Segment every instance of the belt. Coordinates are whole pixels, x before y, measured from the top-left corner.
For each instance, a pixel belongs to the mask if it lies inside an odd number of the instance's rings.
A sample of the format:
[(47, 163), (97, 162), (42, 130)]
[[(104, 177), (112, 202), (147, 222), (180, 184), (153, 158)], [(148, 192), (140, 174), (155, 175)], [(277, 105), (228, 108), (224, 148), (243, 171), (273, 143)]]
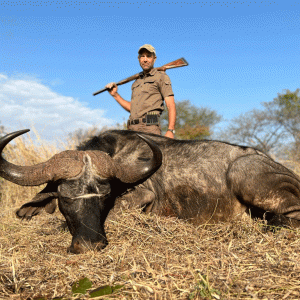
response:
[(131, 125), (135, 125), (141, 123), (146, 123), (146, 118), (141, 118), (143, 119), (138, 119), (128, 120), (128, 124)]
[(128, 121), (128, 125), (135, 125), (141, 123), (146, 123), (147, 126), (152, 125), (159, 125), (159, 119), (160, 115), (158, 113), (154, 112), (149, 112), (144, 116), (140, 118), (136, 119), (129, 119)]

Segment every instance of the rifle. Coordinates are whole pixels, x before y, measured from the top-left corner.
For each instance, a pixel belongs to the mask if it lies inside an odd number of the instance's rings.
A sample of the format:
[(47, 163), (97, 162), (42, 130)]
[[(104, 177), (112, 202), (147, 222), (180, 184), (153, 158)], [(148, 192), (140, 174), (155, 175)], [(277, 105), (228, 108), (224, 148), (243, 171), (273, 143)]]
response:
[[(164, 65), (161, 67), (155, 68), (156, 70), (161, 71), (165, 71), (168, 69), (181, 67), (189, 65), (188, 64), (188, 62), (183, 58), (181, 58), (179, 59)], [(140, 75), (140, 73), (138, 73), (134, 75), (120, 81), (115, 84), (118, 86), (127, 83), (134, 80), (138, 79)], [(94, 93), (93, 92), (93, 96), (97, 96), (96, 95), (108, 90), (108, 88), (104, 88), (100, 90)]]

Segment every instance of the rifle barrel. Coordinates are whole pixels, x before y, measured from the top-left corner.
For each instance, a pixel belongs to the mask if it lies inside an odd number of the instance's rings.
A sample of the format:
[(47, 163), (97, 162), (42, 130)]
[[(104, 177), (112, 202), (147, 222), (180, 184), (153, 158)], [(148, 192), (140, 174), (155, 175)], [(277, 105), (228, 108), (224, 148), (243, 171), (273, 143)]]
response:
[(95, 96), (103, 92), (108, 90), (108, 88), (102, 88), (104, 89), (99, 90), (94, 93), (93, 92), (93, 96)]
[[(162, 66), (162, 67), (155, 68), (158, 70), (163, 71), (164, 71), (168, 69), (181, 67), (189, 65), (188, 64), (188, 63), (183, 57), (175, 61)], [(121, 85), (136, 79), (138, 78), (140, 73), (138, 73), (134, 75), (127, 78), (116, 83), (117, 87), (119, 85)], [(104, 88), (100, 90), (92, 94), (95, 96), (103, 92), (108, 90), (108, 88)]]

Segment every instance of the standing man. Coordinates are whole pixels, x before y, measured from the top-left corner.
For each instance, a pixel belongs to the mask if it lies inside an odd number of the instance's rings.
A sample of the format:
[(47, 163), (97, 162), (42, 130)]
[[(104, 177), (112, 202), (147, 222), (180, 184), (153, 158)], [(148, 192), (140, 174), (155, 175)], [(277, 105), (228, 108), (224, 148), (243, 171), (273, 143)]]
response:
[(132, 84), (132, 92), (131, 101), (128, 101), (122, 98), (117, 92), (118, 88), (115, 83), (110, 83), (105, 86), (109, 89), (109, 92), (120, 105), (126, 110), (131, 113), (127, 125), (128, 130), (132, 130), (157, 134), (161, 136), (161, 127), (159, 121), (160, 116), (164, 109), (164, 102), (166, 103), (168, 110), (169, 125), (165, 136), (174, 139), (176, 115), (176, 109), (174, 99), (174, 95), (172, 90), (170, 78), (165, 72), (154, 69), (154, 65), (156, 58), (156, 53), (154, 47), (148, 44), (145, 44), (138, 49), (138, 58), (140, 65), (143, 70), (140, 74), (139, 78)]

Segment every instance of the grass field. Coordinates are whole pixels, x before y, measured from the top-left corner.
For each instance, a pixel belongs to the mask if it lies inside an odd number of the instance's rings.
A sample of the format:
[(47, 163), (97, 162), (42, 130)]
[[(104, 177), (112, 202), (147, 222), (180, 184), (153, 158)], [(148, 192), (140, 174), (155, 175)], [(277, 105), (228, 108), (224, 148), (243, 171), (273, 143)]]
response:
[[(182, 220), (167, 218), (144, 214), (137, 210), (123, 210), (111, 213), (106, 223), (106, 229), (109, 245), (99, 253), (92, 250), (80, 255), (68, 254), (65, 249), (71, 244), (71, 236), (66, 227), (63, 216), (57, 210), (52, 216), (44, 212), (30, 221), (21, 221), (15, 217), (15, 210), (28, 201), (43, 187), (20, 187), (1, 179), (0, 242), (0, 299), (173, 299), (300, 299), (300, 230), (282, 229), (266, 233), (263, 221), (256, 221), (248, 218), (230, 223), (196, 227)], [(6, 159), (17, 164), (30, 165), (46, 160), (59, 151), (57, 147), (42, 143), (38, 147), (27, 137), (18, 139), (6, 148), (4, 154)], [(62, 146), (72, 148), (72, 144)]]

